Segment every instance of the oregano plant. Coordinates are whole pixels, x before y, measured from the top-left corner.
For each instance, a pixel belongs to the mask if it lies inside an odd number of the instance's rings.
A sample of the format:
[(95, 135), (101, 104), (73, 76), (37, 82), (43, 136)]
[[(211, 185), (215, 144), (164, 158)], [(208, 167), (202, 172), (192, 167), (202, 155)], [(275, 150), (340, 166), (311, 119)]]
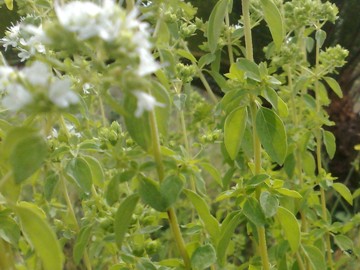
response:
[[(196, 1), (173, 0), (139, 1), (92, 0), (87, 1), (43, 0), (0, 1), (1, 6), (19, 14), (19, 21), (11, 23), (0, 41), (7, 56), (11, 54), (19, 60), (14, 64), (0, 55), (0, 269), (55, 269), (168, 270), (243, 269), (314, 270), (357, 269), (359, 254), (359, 214), (342, 219), (335, 206), (340, 203), (350, 210), (360, 193), (357, 189), (354, 193), (340, 180), (330, 174), (327, 165), (336, 153), (336, 140), (328, 127), (335, 125), (325, 109), (331, 102), (329, 91), (342, 98), (342, 91), (334, 75), (346, 62), (348, 51), (340, 46), (325, 47), (326, 33), (324, 26), (338, 19), (338, 8), (329, 2), (317, 0), (219, 0), (211, 7), (207, 18), (198, 17)], [(258, 50), (254, 38), (260, 28), (268, 37), (268, 44)]]

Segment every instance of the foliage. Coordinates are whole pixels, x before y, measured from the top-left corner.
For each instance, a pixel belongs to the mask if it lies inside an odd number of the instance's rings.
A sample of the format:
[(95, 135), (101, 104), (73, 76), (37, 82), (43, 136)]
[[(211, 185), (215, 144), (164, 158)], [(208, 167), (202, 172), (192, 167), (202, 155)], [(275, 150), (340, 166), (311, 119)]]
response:
[[(157, 1), (83, 1), (17, 0), (4, 2), (5, 6), (25, 16), (9, 28), (1, 41), (5, 49), (15, 51), (25, 67), (12, 67), (2, 56), (0, 70), (1, 117), (0, 125), (0, 269), (160, 269), (356, 269), (360, 250), (358, 244), (359, 214), (350, 214), (350, 206), (355, 204), (360, 191), (353, 192), (326, 171), (326, 162), (334, 156), (336, 149), (335, 136), (326, 128), (333, 125), (325, 109), (330, 103), (329, 90), (342, 97), (340, 86), (332, 76), (344, 65), (348, 51), (339, 46), (323, 48), (327, 33), (322, 29), (326, 22), (334, 22), (338, 11), (335, 5), (319, 1), (244, 0), (240, 3), (230, 0), (217, 0), (207, 21), (197, 17), (197, 8), (183, 0)], [(259, 24), (266, 24), (273, 41), (263, 48), (265, 62), (255, 63), (253, 54), (252, 33)], [(196, 35), (204, 38), (201, 55), (196, 55), (187, 46)], [(229, 18), (235, 5), (242, 7), (242, 16), (234, 26)], [(330, 205), (335, 195), (349, 213), (337, 212)], [(220, 98), (213, 93), (210, 77), (222, 91)], [(206, 94), (196, 88), (193, 79), (202, 81)], [(230, 63), (225, 73), (223, 63)]]

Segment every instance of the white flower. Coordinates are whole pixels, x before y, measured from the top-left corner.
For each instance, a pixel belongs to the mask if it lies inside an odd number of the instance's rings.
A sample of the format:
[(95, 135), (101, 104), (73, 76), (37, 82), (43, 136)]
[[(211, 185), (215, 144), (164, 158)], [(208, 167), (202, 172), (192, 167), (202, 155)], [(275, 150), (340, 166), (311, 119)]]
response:
[(27, 67), (22, 70), (22, 72), (26, 79), (33, 85), (46, 86), (48, 83), (51, 74), (47, 65), (39, 61), (35, 61), (30, 67)]
[(140, 76), (144, 76), (150, 74), (154, 72), (160, 68), (160, 66), (154, 59), (151, 53), (147, 50), (143, 48), (139, 48), (138, 50), (140, 61), (139, 68), (138, 66), (137, 74)]
[(69, 79), (65, 79), (61, 80), (57, 79), (56, 81), (51, 84), (49, 91), (49, 99), (60, 108), (65, 108), (71, 105), (71, 104), (75, 104), (79, 102), (79, 97), (70, 89), (71, 83)]
[(87, 1), (83, 2), (79, 1), (74, 1), (64, 5), (63, 6), (55, 5), (55, 11), (61, 25), (68, 31), (76, 33), (81, 41), (97, 36), (106, 41), (111, 41), (116, 38), (121, 22), (119, 16), (116, 16), (116, 4), (111, 0), (105, 0), (102, 7)]
[(7, 51), (8, 46), (16, 47), (19, 41), (20, 24), (16, 24), (18, 25), (13, 25), (7, 29), (9, 30), (6, 31), (6, 36), (0, 40), (3, 44), (3, 46)]
[(154, 110), (155, 106), (163, 107), (166, 105), (156, 101), (156, 99), (152, 96), (144, 92), (140, 91), (133, 91), (133, 93), (137, 98), (137, 108), (135, 112), (135, 115), (138, 119), (142, 115), (144, 111), (150, 111)]
[(2, 101), (2, 105), (6, 108), (12, 111), (17, 111), (22, 108), (28, 104), (32, 102), (32, 95), (22, 86), (18, 84), (10, 84), (7, 88), (7, 92), (8, 94), (4, 97)]

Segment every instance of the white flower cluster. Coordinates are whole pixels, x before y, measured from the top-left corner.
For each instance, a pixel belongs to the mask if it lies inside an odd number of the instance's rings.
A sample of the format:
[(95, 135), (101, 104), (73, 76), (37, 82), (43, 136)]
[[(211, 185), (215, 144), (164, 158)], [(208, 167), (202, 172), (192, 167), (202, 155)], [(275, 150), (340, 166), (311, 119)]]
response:
[[(152, 56), (151, 51), (151, 43), (148, 41), (150, 36), (147, 23), (138, 20), (138, 11), (135, 9), (128, 14), (117, 4), (112, 0), (104, 0), (101, 6), (89, 1), (73, 1), (61, 6), (56, 3), (55, 9), (60, 25), (68, 31), (76, 34), (79, 40), (86, 40), (92, 38), (97, 37), (109, 43), (119, 40), (120, 45), (123, 37), (131, 37), (131, 45), (135, 46), (135, 51), (140, 60), (140, 63), (137, 72), (139, 76), (144, 76), (152, 73), (159, 69), (159, 66)], [(127, 46), (130, 44), (123, 44)]]
[(20, 51), (18, 54), (19, 57), (22, 62), (28, 59), (37, 53), (45, 54), (46, 50), (44, 44), (48, 40), (41, 26), (36, 26), (29, 24), (24, 23), (24, 21), (22, 21), (17, 24), (9, 27), (5, 33), (6, 35), (0, 41), (3, 45), (6, 51), (9, 46), (16, 48)]
[(133, 94), (136, 96), (137, 100), (137, 108), (135, 112), (135, 116), (138, 118), (142, 116), (142, 114), (146, 111), (150, 111), (154, 110), (156, 106), (160, 107), (164, 107), (166, 105), (156, 101), (156, 100), (153, 96), (144, 92), (136, 90), (137, 91), (133, 91)]
[(79, 103), (79, 97), (70, 89), (71, 85), (71, 81), (67, 78), (63, 79), (59, 79), (52, 74), (48, 66), (42, 62), (36, 61), (31, 66), (27, 67), (20, 71), (18, 71), (10, 67), (6, 67), (4, 66), (0, 67), (0, 91), (4, 92), (5, 96), (2, 100), (2, 105), (7, 109), (13, 111), (17, 111), (34, 101), (34, 95), (41, 92), (46, 92), (49, 100), (59, 108), (66, 108), (73, 104)]

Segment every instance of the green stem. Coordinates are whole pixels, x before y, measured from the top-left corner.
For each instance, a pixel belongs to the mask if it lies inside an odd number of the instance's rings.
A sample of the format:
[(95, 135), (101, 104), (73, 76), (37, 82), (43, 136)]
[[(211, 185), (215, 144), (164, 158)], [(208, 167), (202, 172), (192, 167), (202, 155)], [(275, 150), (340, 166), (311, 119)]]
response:
[(108, 121), (107, 120), (104, 107), (103, 102), (101, 95), (98, 95), (100, 110), (102, 119), (102, 123), (104, 127), (107, 126)]
[[(252, 120), (253, 132), (254, 161), (255, 167), (255, 175), (260, 174), (261, 172), (261, 146), (260, 141), (257, 135), (255, 122), (257, 110), (257, 106), (256, 104), (255, 97), (251, 95), (250, 100), (250, 107)], [(251, 28), (250, 15), (249, 8), (250, 0), (242, 0), (242, 8), (244, 24), (245, 45), (246, 49), (246, 58), (251, 61), (254, 61), (253, 54), (253, 49)], [(259, 250), (262, 262), (263, 270), (270, 270), (270, 266), (267, 249), (265, 226), (258, 226), (257, 231), (259, 239)], [(261, 190), (258, 187), (256, 190), (256, 198), (259, 200)]]
[[(315, 91), (316, 103), (316, 110), (317, 114), (321, 114), (321, 106), (319, 94), (319, 78), (318, 76), (320, 47), (317, 41), (316, 43), (315, 67), (315, 72), (316, 78), (314, 87)], [(317, 168), (318, 174), (321, 174), (323, 169), (322, 166), (322, 151), (321, 153), (322, 145), (322, 141), (321, 126), (319, 126), (316, 131), (315, 137), (316, 139), (316, 154)], [(319, 177), (317, 177), (317, 183), (320, 188), (320, 195), (322, 212), (322, 216), (323, 220), (327, 223), (328, 222), (325, 191), (321, 186)], [(333, 264), (331, 247), (330, 234), (328, 231), (325, 235), (325, 240), (327, 257), (328, 265), (331, 270), (333, 269)]]
[[(65, 178), (62, 174), (60, 177), (60, 181), (62, 185), (63, 191), (63, 195), (65, 199), (66, 203), (69, 213), (70, 217), (71, 217), (74, 228), (77, 233), (81, 230), (80, 229), (72, 204), (68, 191), (66, 183)], [(86, 249), (85, 249), (83, 257), (83, 260), (87, 270), (91, 270), (92, 268), (90, 260)]]
[(226, 28), (228, 29), (227, 34), (227, 46), (228, 52), (230, 63), (231, 64), (235, 63), (234, 62), (234, 55), (232, 46), (231, 35), (230, 30), (229, 32), (230, 26), (230, 22), (229, 18), (228, 7), (226, 13), (225, 18), (225, 22), (227, 27)]
[(205, 77), (200, 69), (198, 71), (198, 75), (205, 88), (211, 99), (216, 105), (218, 101), (218, 100), (211, 88)]
[[(159, 137), (158, 129), (156, 121), (156, 116), (154, 110), (149, 112), (149, 118), (151, 131), (151, 135), (153, 144), (153, 154), (156, 164), (157, 171), (159, 179), (159, 182), (162, 182), (165, 177), (165, 171), (164, 166), (162, 160)], [(181, 255), (183, 259), (186, 270), (191, 270), (191, 265), (190, 261), (180, 229), (176, 215), (174, 210), (172, 207), (167, 210), (167, 213), (170, 226), (172, 231), (178, 248)]]

